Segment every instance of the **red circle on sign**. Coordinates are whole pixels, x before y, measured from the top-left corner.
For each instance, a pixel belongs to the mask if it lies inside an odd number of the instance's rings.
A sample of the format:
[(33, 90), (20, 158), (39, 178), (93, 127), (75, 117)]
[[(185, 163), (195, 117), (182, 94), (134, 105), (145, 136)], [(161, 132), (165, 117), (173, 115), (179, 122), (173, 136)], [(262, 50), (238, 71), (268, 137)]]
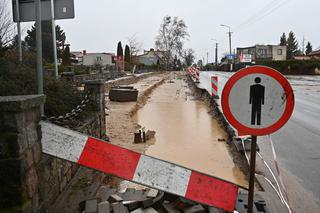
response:
[[(237, 130), (239, 135), (254, 135), (256, 136), (269, 134), (281, 128), (289, 119), (293, 112), (294, 104), (294, 94), (291, 86), (287, 79), (279, 72), (271, 68), (263, 66), (253, 66), (246, 68), (242, 69), (233, 75), (227, 82), (222, 92), (222, 98), (221, 100), (223, 113), (232, 126), (234, 126)], [(286, 96), (286, 104), (284, 112), (277, 122), (267, 127), (259, 129), (246, 126), (239, 122), (233, 115), (230, 109), (229, 102), (229, 95), (232, 88), (239, 79), (251, 74), (263, 74), (271, 77), (277, 81), (282, 87), (285, 92)]]

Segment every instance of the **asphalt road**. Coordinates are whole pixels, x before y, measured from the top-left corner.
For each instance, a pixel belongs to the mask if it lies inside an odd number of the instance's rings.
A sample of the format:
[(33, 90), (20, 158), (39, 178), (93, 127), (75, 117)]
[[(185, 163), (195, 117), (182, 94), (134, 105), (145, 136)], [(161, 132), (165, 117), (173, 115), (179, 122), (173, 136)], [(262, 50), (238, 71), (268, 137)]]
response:
[[(305, 201), (304, 205), (309, 205), (310, 200), (320, 208), (320, 120), (320, 76), (286, 76), (290, 82), (294, 90), (295, 98), (295, 105), (294, 112), (291, 118), (285, 126), (275, 133), (271, 135), (275, 148), (285, 184), (289, 195), (289, 199), (297, 205)], [(219, 93), (221, 97), (221, 91), (225, 83), (232, 73), (218, 72), (209, 72), (200, 75), (200, 83), (199, 87), (208, 90), (210, 87), (208, 82), (209, 76), (215, 74), (219, 76)], [(260, 152), (267, 158), (267, 162), (273, 166), (273, 159), (269, 142), (267, 137), (258, 137), (258, 143), (260, 147)]]
[[(272, 135), (279, 161), (282, 168), (288, 170), (297, 180), (307, 192), (311, 192), (316, 202), (320, 207), (320, 183), (319, 179), (320, 175), (320, 76), (315, 76), (311, 77), (305, 76), (298, 76), (292, 77), (288, 76), (289, 81), (293, 87), (295, 95), (295, 106), (293, 115), (287, 124), (277, 132)], [(260, 143), (261, 148), (262, 147), (269, 144)]]

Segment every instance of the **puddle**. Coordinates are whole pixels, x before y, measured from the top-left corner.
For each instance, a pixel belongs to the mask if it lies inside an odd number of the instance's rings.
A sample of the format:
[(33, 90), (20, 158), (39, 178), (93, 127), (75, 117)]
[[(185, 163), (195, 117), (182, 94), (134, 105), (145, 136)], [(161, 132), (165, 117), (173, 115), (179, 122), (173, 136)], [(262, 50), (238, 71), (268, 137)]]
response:
[(172, 82), (167, 82), (160, 86), (152, 93), (145, 106), (137, 111), (133, 118), (134, 122), (146, 127), (147, 129), (156, 131), (155, 138), (148, 142), (150, 146), (146, 149), (146, 154), (155, 157), (168, 161), (176, 163), (192, 169), (224, 179), (243, 186), (248, 186), (243, 173), (235, 166), (229, 152), (225, 142), (219, 142), (218, 139), (227, 139), (227, 135), (219, 125), (208, 113), (208, 107), (202, 102), (194, 99), (194, 97), (190, 96), (190, 92), (183, 80), (176, 79)]

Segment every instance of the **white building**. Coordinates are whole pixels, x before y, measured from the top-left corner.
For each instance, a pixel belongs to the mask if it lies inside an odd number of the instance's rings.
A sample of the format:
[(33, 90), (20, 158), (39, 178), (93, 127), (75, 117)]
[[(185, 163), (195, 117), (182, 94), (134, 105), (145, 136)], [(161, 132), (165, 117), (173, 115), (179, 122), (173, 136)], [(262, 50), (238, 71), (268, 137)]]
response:
[(114, 55), (110, 53), (88, 53), (84, 50), (83, 52), (76, 52), (78, 51), (71, 52), (71, 58), (73, 63), (75, 64), (87, 66), (94, 66), (98, 65), (101, 66), (105, 66), (109, 65), (110, 66), (115, 65), (113, 58)]
[(82, 65), (89, 66), (93, 66), (97, 65), (102, 66), (111, 65), (115, 65), (112, 60), (113, 55), (110, 53), (85, 53), (84, 55), (83, 53), (82, 64)]

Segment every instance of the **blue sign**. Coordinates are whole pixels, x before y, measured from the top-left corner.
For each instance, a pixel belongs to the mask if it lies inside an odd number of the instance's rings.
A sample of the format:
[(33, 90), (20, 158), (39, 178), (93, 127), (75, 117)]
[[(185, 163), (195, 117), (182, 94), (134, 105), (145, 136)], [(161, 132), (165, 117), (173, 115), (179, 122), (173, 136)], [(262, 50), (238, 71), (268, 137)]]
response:
[(227, 59), (232, 60), (230, 59), (235, 59), (236, 57), (236, 55), (234, 54), (230, 54), (232, 55), (228, 54), (227, 57)]

